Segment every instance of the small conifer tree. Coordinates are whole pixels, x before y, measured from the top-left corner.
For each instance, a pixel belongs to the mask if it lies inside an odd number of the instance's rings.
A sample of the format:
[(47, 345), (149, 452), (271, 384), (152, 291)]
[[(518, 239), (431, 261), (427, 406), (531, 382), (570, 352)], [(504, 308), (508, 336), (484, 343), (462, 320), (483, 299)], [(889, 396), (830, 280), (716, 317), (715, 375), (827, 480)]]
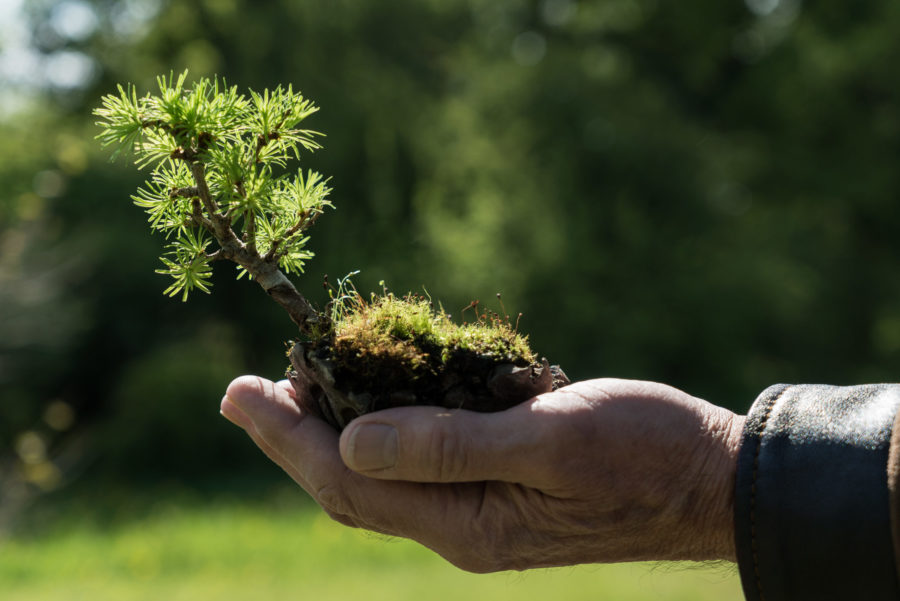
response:
[(149, 179), (132, 198), (136, 204), (146, 210), (151, 228), (162, 233), (168, 241), (160, 272), (175, 279), (165, 292), (187, 299), (193, 289), (209, 292), (212, 264), (227, 259), (239, 265), (239, 275), (249, 274), (284, 310), (306, 335), (322, 318), (284, 273), (299, 273), (312, 254), (306, 247), (307, 231), (330, 204), (328, 182), (317, 172), (285, 169), (291, 160), (320, 147), (316, 140), (321, 134), (300, 127), (303, 121), (319, 109), (289, 86), (246, 96), (220, 79), (201, 78), (188, 89), (186, 72), (158, 78), (159, 94), (138, 96), (134, 85), (118, 86), (118, 93), (102, 97), (102, 106), (94, 111), (103, 129), (98, 138), (104, 146), (115, 146), (114, 158), (124, 150), (133, 151), (139, 168), (152, 168)]

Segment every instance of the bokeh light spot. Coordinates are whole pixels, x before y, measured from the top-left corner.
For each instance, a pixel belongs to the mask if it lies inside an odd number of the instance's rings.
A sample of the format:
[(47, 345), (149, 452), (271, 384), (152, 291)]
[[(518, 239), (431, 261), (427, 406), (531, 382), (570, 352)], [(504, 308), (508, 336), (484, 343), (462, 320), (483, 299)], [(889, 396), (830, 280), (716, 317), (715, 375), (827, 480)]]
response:
[(44, 421), (53, 429), (59, 431), (64, 431), (69, 429), (74, 424), (75, 418), (75, 413), (70, 404), (60, 400), (50, 402), (44, 413)]
[(545, 56), (547, 44), (543, 35), (533, 31), (525, 31), (516, 36), (512, 44), (512, 55), (515, 62), (523, 66), (533, 66), (540, 62)]
[(553, 26), (562, 26), (570, 22), (577, 12), (577, 4), (572, 0), (545, 0), (542, 5), (541, 10), (542, 17), (547, 24)]
[(50, 16), (49, 24), (60, 36), (76, 41), (81, 41), (87, 38), (95, 31), (98, 24), (97, 16), (92, 7), (84, 2), (76, 0), (69, 0), (55, 6)]
[(19, 435), (16, 441), (15, 446), (16, 453), (23, 462), (27, 464), (37, 464), (46, 460), (46, 443), (41, 435), (33, 431), (25, 431)]
[(55, 170), (46, 170), (38, 172), (34, 177), (33, 182), (34, 192), (39, 196), (45, 198), (54, 198), (60, 196), (65, 188), (65, 179), (59, 171)]
[(48, 83), (54, 87), (66, 89), (83, 88), (91, 82), (96, 74), (97, 68), (95, 60), (82, 52), (72, 51), (62, 51), (50, 55), (46, 61), (46, 75)]

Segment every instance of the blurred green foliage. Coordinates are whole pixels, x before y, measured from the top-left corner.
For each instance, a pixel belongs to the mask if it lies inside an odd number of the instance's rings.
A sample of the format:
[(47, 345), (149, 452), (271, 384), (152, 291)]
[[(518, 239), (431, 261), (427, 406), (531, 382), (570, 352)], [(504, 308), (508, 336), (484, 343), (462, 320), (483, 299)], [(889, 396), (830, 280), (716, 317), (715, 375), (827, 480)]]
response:
[[(297, 283), (321, 304), (321, 277), (363, 269), (357, 285), (365, 291), (384, 278), (398, 291), (426, 289), (451, 312), (500, 292), (537, 349), (577, 379), (608, 375), (659, 380), (741, 411), (763, 387), (778, 381), (858, 382), (895, 379), (900, 355), (900, 202), (900, 84), (893, 67), (900, 56), (900, 4), (772, 0), (665, 2), (654, 0), (398, 0), (393, 2), (202, 0), (37, 0), (26, 4), (34, 47), (49, 61), (65, 52), (86, 74), (75, 86), (57, 74), (0, 124), (0, 448), (14, 448), (19, 432), (44, 432), (49, 441), (62, 439), (42, 416), (54, 400), (75, 408), (74, 430), (92, 430), (98, 462), (118, 476), (164, 474), (181, 477), (258, 465), (254, 449), (216, 417), (218, 398), (230, 378), (246, 371), (279, 378), (285, 364), (282, 342), (294, 334), (289, 320), (254, 287), (221, 273), (213, 295), (184, 305), (161, 295), (167, 282), (153, 273), (161, 241), (146, 234), (143, 214), (128, 199), (142, 177), (125, 165), (110, 165), (96, 146), (90, 111), (120, 81), (150, 90), (157, 74), (190, 68), (192, 76), (219, 74), (243, 89), (292, 84), (323, 109), (308, 123), (328, 136), (307, 165), (333, 177), (335, 210), (317, 224), (310, 244), (317, 255)], [(83, 28), (73, 27), (72, 11), (81, 11)]]

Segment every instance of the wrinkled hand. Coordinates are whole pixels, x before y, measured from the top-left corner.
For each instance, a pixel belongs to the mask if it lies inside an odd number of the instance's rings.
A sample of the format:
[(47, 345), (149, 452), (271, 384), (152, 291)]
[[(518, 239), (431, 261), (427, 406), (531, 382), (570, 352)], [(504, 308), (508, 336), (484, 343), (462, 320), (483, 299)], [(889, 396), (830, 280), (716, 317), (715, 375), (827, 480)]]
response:
[(670, 387), (656, 383), (606, 379), (584, 381), (535, 398), (503, 412), (487, 414), (428, 407), (395, 408), (359, 417), (340, 434), (312, 414), (287, 382), (275, 383), (246, 375), (231, 382), (221, 406), (222, 414), (241, 428), (336, 520), (343, 524), (416, 540), (465, 570), (483, 572), (599, 562), (734, 559), (732, 516), (734, 476), (743, 418)]

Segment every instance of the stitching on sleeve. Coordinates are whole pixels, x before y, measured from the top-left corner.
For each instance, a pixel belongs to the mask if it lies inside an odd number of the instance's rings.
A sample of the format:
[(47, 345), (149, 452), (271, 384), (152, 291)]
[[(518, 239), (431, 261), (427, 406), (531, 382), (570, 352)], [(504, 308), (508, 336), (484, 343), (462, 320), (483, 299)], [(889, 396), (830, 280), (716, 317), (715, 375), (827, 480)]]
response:
[(754, 456), (751, 490), (750, 507), (751, 545), (753, 564), (757, 590), (760, 601), (765, 601), (761, 579), (756, 528), (756, 504), (757, 482), (759, 471), (759, 459), (763, 437), (772, 410), (782, 396), (790, 387), (786, 386), (774, 398), (770, 399), (766, 406), (761, 419)]

